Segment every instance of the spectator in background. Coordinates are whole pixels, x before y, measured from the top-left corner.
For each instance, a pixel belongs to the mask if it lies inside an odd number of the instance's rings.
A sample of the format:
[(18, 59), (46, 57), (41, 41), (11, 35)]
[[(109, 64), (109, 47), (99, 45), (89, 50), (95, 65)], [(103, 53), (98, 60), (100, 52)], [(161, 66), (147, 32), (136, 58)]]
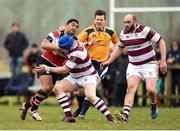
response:
[[(174, 41), (171, 43), (171, 47), (167, 54), (167, 63), (172, 65), (175, 64), (180, 64), (180, 49), (179, 47), (180, 45), (178, 41)], [(180, 95), (180, 70), (178, 69), (173, 69), (171, 70), (172, 72), (172, 79), (171, 77), (172, 81), (171, 79), (172, 83), (171, 94), (174, 95), (176, 94), (176, 85), (178, 89), (178, 95)], [(171, 101), (171, 105), (169, 106), (175, 107), (179, 105), (180, 105), (180, 98), (177, 102), (176, 99), (175, 99)]]
[(12, 74), (12, 78), (22, 73), (21, 69), (22, 71), (23, 61), (23, 54), (24, 50), (28, 47), (28, 41), (25, 35), (25, 34), (20, 31), (20, 25), (17, 23), (12, 23), (12, 30), (6, 37), (4, 44), (4, 46), (7, 50), (9, 54), (10, 60), (9, 58), (9, 62), (10, 70)]
[(29, 72), (32, 78), (32, 82), (31, 85), (35, 84), (34, 83), (34, 78), (35, 74), (33, 72), (34, 68), (37, 64), (40, 56), (41, 55), (41, 51), (36, 43), (33, 43), (31, 47), (31, 49), (25, 60), (27, 65), (28, 65), (29, 69)]
[(113, 99), (113, 105), (116, 106), (123, 106), (124, 104), (124, 100), (126, 93), (127, 86), (126, 71), (129, 61), (128, 59), (127, 50), (125, 50), (127, 49), (123, 50), (121, 55), (116, 59), (114, 63), (111, 64), (113, 65), (115, 72), (114, 78), (114, 82)]

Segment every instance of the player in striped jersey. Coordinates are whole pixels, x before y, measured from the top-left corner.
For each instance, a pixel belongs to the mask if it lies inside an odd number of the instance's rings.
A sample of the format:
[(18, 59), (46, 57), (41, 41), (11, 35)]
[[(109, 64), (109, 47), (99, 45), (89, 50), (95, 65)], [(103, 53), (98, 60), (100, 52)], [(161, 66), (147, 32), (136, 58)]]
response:
[(75, 120), (70, 108), (69, 98), (67, 97), (66, 93), (77, 91), (80, 89), (84, 89), (85, 94), (86, 96), (95, 107), (102, 113), (103, 113), (109, 122), (115, 122), (114, 118), (113, 118), (103, 100), (96, 96), (96, 87), (100, 81), (100, 78), (97, 72), (92, 64), (91, 60), (86, 50), (83, 45), (81, 45), (78, 41), (74, 40), (71, 36), (67, 35), (63, 35), (59, 40), (59, 47), (68, 51), (67, 55), (68, 59), (65, 64), (64, 66), (54, 67), (50, 67), (45, 65), (41, 65), (36, 67), (36, 71), (42, 73), (46, 71), (46, 72), (50, 72), (62, 74), (67, 73), (69, 72), (70, 74), (62, 80), (56, 82), (54, 89), (57, 99), (60, 105), (63, 109), (65, 114), (65, 120), (68, 122), (75, 122)]
[(160, 48), (161, 55), (160, 66), (159, 64), (160, 71), (164, 74), (166, 74), (167, 70), (166, 57), (166, 47), (165, 42), (159, 34), (151, 29), (150, 27), (144, 26), (136, 22), (136, 18), (133, 14), (129, 14), (125, 16), (124, 20), (124, 24), (125, 28), (121, 31), (120, 36), (120, 43), (113, 52), (109, 59), (100, 65), (104, 67), (110, 64), (114, 59), (118, 57), (122, 50), (122, 49), (126, 47), (128, 51), (129, 63), (126, 74), (128, 82), (127, 92), (125, 98), (123, 111), (122, 113), (116, 112), (116, 117), (120, 120), (127, 121), (131, 108), (133, 105), (134, 99), (134, 95), (139, 85), (142, 80), (145, 80), (147, 90), (150, 94), (151, 98), (151, 117), (152, 119), (156, 119), (158, 115), (157, 101), (156, 103), (157, 97), (156, 84), (158, 71), (158, 67), (155, 55), (155, 52), (152, 46), (152, 44), (159, 44)]
[[(41, 56), (39, 60), (39, 64), (44, 64), (48, 66), (55, 66), (53, 67), (59, 66), (63, 66), (65, 63), (67, 59), (67, 56), (63, 54), (63, 51), (59, 48), (58, 43), (59, 37), (63, 36), (64, 34), (68, 34), (72, 36), (73, 36), (74, 39), (78, 39), (73, 35), (75, 35), (79, 27), (79, 22), (75, 19), (70, 19), (66, 24), (66, 26), (60, 25), (62, 26), (59, 26), (58, 30), (51, 32), (48, 35), (42, 42), (42, 48), (45, 49)], [(31, 108), (29, 111), (33, 118), (38, 121), (41, 121), (42, 119), (38, 113), (38, 108), (40, 103), (47, 98), (49, 94), (52, 90), (56, 81), (57, 80), (62, 78), (57, 74), (53, 73), (49, 73), (45, 72), (47, 73), (38, 73), (38, 75), (40, 82), (42, 86), (42, 90), (41, 88), (30, 100), (25, 103), (22, 103), (21, 108), (22, 112), (21, 115), (21, 119), (24, 120), (25, 120), (28, 109), (31, 107)]]
[[(93, 65), (97, 71), (101, 78), (104, 78), (108, 70), (108, 67), (104, 69), (100, 69), (100, 63), (108, 59), (110, 51), (110, 44), (112, 43), (113, 45), (118, 44), (119, 41), (116, 32), (111, 29), (110, 27), (106, 26), (106, 12), (103, 10), (98, 9), (98, 10), (95, 11), (94, 20), (94, 24), (88, 27), (81, 32), (78, 36), (78, 40), (82, 42), (84, 42), (83, 43), (89, 54), (92, 61)], [(90, 103), (88, 99), (86, 97), (84, 100), (84, 96), (77, 96), (78, 102), (79, 102), (79, 106), (73, 114), (76, 117), (78, 117), (78, 119), (84, 119), (86, 112), (87, 112), (90, 105)], [(106, 99), (103, 94), (102, 84), (100, 82), (100, 84), (97, 88), (97, 92), (102, 99), (108, 103)]]

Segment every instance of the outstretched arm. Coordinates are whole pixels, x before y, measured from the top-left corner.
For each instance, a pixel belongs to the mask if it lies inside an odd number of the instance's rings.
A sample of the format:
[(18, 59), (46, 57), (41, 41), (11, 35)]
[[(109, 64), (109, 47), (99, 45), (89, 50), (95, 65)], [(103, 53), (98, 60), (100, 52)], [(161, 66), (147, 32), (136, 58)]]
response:
[(160, 65), (160, 69), (161, 73), (166, 74), (167, 73), (167, 69), (166, 56), (166, 46), (165, 42), (161, 37), (161, 40), (159, 42), (160, 51), (161, 55)]
[(122, 47), (121, 49), (117, 43), (113, 49), (113, 51), (110, 56), (108, 60), (104, 62), (102, 62), (100, 66), (102, 67), (100, 68), (105, 68), (106, 67), (116, 59), (121, 53), (123, 49)]
[(59, 74), (64, 74), (68, 73), (71, 69), (66, 66), (58, 67), (50, 67), (46, 65), (40, 65), (35, 67), (35, 72), (42, 73), (46, 72), (49, 73), (51, 72)]
[(59, 44), (52, 44), (48, 39), (44, 39), (41, 44), (41, 47), (46, 50), (57, 51), (62, 51), (62, 49), (57, 45)]

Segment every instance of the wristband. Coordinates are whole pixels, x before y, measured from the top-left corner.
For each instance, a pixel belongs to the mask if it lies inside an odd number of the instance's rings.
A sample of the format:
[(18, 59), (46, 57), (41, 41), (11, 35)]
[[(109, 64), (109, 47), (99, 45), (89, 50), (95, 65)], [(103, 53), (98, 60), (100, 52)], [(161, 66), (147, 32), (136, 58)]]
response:
[(50, 73), (50, 67), (46, 66), (45, 65), (45, 69), (46, 73)]

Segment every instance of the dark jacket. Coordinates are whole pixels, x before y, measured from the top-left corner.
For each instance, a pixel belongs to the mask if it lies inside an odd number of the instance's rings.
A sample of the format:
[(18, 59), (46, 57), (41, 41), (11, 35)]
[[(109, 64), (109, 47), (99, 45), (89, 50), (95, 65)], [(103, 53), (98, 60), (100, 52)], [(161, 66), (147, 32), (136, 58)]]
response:
[[(175, 63), (180, 64), (180, 50), (176, 51), (171, 50), (169, 51), (168, 51), (167, 55), (167, 59), (170, 58), (174, 58), (174, 65)], [(172, 76), (175, 77), (180, 77), (180, 70), (178, 69), (172, 69)]]
[(35, 53), (30, 52), (27, 57), (27, 63), (30, 68), (31, 69), (35, 67), (38, 63), (38, 61), (41, 55), (41, 51), (39, 51)]
[(28, 41), (25, 35), (26, 34), (21, 33), (23, 32), (19, 32), (13, 33), (12, 32), (8, 34), (5, 40), (4, 47), (8, 50), (10, 57), (16, 58), (17, 57), (23, 56), (23, 52), (28, 46)]

